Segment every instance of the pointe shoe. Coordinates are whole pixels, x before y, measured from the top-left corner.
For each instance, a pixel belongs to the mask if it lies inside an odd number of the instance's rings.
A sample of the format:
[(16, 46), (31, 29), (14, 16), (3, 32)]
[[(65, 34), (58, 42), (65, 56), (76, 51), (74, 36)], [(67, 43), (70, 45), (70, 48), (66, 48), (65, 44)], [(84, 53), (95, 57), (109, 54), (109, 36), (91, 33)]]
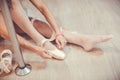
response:
[(44, 49), (45, 53), (53, 57), (54, 58), (62, 60), (65, 59), (65, 55), (66, 56), (64, 52), (60, 50), (57, 49), (57, 48), (53, 50), (48, 50), (44, 48), (45, 43), (51, 41), (48, 39), (44, 39), (44, 41), (43, 39), (41, 43), (38, 43), (38, 45), (42, 47)]
[(7, 73), (11, 72), (12, 66), (12, 52), (11, 51), (7, 49), (8, 50), (5, 50), (1, 53), (0, 58), (1, 58), (0, 65), (0, 74), (4, 73), (3, 72)]

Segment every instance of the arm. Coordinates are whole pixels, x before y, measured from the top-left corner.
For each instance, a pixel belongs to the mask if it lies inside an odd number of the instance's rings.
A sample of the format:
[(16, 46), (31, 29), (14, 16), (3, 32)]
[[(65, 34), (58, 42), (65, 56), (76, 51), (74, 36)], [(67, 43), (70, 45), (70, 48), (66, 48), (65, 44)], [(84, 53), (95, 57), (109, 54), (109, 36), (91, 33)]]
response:
[(55, 20), (50, 12), (43, 2), (40, 0), (30, 0), (35, 7), (42, 13), (48, 22), (51, 26), (57, 35), (57, 33), (60, 33), (59, 29), (55, 21)]

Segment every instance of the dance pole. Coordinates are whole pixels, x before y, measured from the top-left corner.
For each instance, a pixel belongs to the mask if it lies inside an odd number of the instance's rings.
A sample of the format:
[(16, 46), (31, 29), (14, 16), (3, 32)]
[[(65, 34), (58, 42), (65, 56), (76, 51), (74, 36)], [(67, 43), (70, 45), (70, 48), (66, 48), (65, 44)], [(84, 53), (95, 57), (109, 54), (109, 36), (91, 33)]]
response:
[(0, 4), (2, 12), (5, 22), (8, 32), (9, 36), (10, 36), (10, 40), (11, 40), (14, 51), (15, 58), (18, 64), (18, 66), (15, 70), (16, 74), (20, 76), (23, 76), (29, 74), (31, 71), (31, 66), (29, 64), (25, 64), (24, 61), (23, 56), (21, 52), (20, 45), (19, 47), (18, 41), (16, 36), (15, 31), (11, 17), (9, 9), (7, 2), (7, 0), (0, 0)]

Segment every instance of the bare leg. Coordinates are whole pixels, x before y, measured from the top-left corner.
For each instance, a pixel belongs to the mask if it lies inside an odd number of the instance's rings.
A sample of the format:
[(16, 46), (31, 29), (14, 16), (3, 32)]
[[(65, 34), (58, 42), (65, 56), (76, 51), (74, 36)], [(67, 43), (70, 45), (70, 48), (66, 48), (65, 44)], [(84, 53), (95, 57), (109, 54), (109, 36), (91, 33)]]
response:
[[(87, 35), (76, 33), (62, 29), (64, 30), (62, 31), (64, 35), (68, 42), (69, 43), (71, 43), (76, 44), (81, 46), (87, 51), (88, 51), (95, 47), (95, 45), (100, 43), (105, 42), (112, 38), (112, 35)], [(35, 20), (33, 24), (34, 27), (43, 35), (49, 38), (50, 38), (50, 37), (52, 34), (52, 32), (49, 27), (46, 23), (39, 20)]]
[(37, 32), (30, 22), (26, 14), (25, 13), (25, 12), (22, 7), (19, 1), (20, 0), (12, 0), (12, 4), (11, 11), (12, 18), (17, 25), (26, 33), (36, 42), (38, 43), (39, 42), (43, 39), (45, 38)]
[[(38, 46), (36, 46), (32, 44), (19, 35), (17, 33), (17, 37), (19, 42), (21, 46), (27, 49), (36, 53), (42, 57), (46, 58), (50, 58), (51, 56), (46, 55), (43, 53), (43, 49)], [(3, 17), (0, 12), (0, 36), (4, 38), (5, 39), (10, 40), (10, 38), (6, 29), (5, 23), (4, 22)]]

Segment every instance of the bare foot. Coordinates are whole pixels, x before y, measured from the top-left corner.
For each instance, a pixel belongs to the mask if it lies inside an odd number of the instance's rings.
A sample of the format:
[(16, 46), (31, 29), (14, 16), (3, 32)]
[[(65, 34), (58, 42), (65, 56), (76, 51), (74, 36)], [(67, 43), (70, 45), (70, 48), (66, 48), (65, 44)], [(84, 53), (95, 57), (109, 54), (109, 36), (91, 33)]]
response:
[(89, 35), (85, 36), (81, 38), (82, 42), (81, 44), (81, 41), (79, 45), (79, 41), (77, 41), (79, 46), (80, 44), (86, 51), (89, 51), (94, 48), (97, 44), (105, 42), (109, 40), (114, 36), (112, 35)]
[(71, 43), (82, 46), (86, 51), (89, 51), (94, 48), (97, 44), (105, 42), (109, 40), (114, 36), (112, 35), (88, 35), (80, 34), (76, 32), (66, 31), (68, 30), (62, 30), (63, 33), (65, 38), (66, 38), (67, 42), (70, 43)]

